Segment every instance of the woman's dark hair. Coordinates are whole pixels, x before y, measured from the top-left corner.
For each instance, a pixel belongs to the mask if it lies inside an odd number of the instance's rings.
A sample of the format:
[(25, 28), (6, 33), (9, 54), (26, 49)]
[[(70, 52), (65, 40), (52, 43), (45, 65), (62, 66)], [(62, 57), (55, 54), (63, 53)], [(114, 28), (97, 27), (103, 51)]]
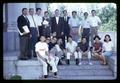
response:
[(102, 39), (97, 35), (94, 37), (94, 41), (97, 37), (100, 41)]
[(104, 40), (106, 43), (106, 37), (108, 36), (109, 37), (109, 41), (111, 41), (111, 39), (110, 35), (106, 34), (108, 35), (105, 35)]

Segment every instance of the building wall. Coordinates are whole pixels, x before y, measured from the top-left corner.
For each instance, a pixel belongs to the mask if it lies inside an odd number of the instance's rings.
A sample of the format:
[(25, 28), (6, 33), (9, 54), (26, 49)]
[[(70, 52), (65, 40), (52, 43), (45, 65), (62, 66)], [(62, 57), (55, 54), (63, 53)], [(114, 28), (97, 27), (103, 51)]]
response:
[(29, 8), (27, 9), (31, 8), (35, 8), (34, 9), (38, 7), (39, 7), (43, 10), (44, 10), (43, 12), (47, 10), (47, 3), (6, 3), (8, 4), (4, 4), (3, 9), (4, 10), (3, 13), (3, 24), (7, 26), (3, 27), (7, 29), (5, 31), (4, 29), (3, 36), (3, 46), (4, 52), (19, 51), (19, 46), (20, 48), (19, 43), (19, 34), (17, 28), (17, 20), (18, 16), (19, 16), (23, 13), (21, 12), (22, 8)]

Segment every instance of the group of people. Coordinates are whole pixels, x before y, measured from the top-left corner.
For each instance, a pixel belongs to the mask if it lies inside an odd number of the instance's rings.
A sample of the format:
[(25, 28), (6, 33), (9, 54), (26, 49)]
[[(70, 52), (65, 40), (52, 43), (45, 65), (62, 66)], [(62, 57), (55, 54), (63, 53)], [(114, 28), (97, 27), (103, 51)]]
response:
[[(113, 44), (111, 40), (110, 35), (105, 35), (104, 42), (101, 42), (97, 32), (101, 24), (101, 21), (99, 17), (97, 16), (96, 15), (96, 11), (94, 10), (91, 11), (91, 17), (89, 17), (87, 12), (84, 13), (84, 19), (82, 20), (79, 19), (76, 11), (72, 11), (72, 17), (69, 17), (66, 10), (63, 11), (63, 17), (60, 17), (59, 11), (57, 8), (55, 11), (55, 16), (53, 17), (49, 17), (49, 12), (47, 11), (44, 12), (44, 17), (41, 16), (42, 9), (40, 8), (36, 8), (36, 13), (34, 13), (34, 9), (32, 8), (29, 9), (29, 16), (28, 14), (28, 10), (27, 8), (23, 8), (22, 11), (22, 15), (18, 17), (17, 22), (19, 31), (24, 34), (22, 35), (20, 35), (20, 54), (19, 59), (24, 60), (31, 59), (31, 57), (37, 57), (39, 61), (43, 64), (43, 72), (44, 78), (47, 78), (49, 69), (54, 73), (54, 77), (57, 77), (57, 66), (58, 64), (62, 64), (62, 59), (65, 58), (66, 60), (66, 64), (70, 65), (70, 60), (71, 56), (74, 56), (76, 64), (77, 65), (82, 65), (82, 58), (83, 56), (87, 56), (89, 64), (92, 65), (91, 58), (93, 56), (101, 60), (103, 65), (107, 64), (105, 56), (109, 56), (112, 55), (113, 48)], [(27, 26), (30, 31), (29, 33), (26, 33), (23, 28), (23, 26)], [(82, 38), (79, 34), (79, 29), (82, 36)]]

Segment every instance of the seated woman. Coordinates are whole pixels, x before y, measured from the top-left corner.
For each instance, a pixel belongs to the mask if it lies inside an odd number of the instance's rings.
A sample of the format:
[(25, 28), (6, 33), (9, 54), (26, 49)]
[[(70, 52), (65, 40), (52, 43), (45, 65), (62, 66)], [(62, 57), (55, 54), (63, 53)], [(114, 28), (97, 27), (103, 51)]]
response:
[(103, 46), (103, 54), (104, 56), (108, 56), (108, 57), (112, 55), (114, 46), (113, 45), (113, 41), (112, 43), (110, 35), (105, 35)]
[(98, 36), (96, 36), (94, 37), (95, 43), (94, 41), (93, 46), (92, 55), (97, 58), (101, 60), (102, 62), (102, 64), (106, 64), (105, 58), (102, 54), (102, 42), (99, 40), (102, 39)]

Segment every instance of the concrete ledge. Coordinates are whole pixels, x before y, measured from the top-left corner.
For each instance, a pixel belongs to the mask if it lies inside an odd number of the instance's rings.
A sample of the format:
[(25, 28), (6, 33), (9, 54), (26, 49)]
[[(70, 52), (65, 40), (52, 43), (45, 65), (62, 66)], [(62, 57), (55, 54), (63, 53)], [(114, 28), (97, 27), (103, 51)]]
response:
[(3, 75), (4, 79), (8, 79), (14, 74), (16, 74), (16, 69), (15, 64), (17, 60), (17, 56), (4, 56), (3, 61)]
[(11, 79), (9, 78), (13, 75), (19, 75), (23, 78), (21, 79), (40, 79), (38, 78), (42, 76), (42, 65), (37, 59), (33, 60), (18, 60), (18, 58), (19, 52), (17, 51), (13, 52), (4, 52), (3, 61), (3, 75), (4, 79)]
[(22, 79), (39, 79), (39, 77), (42, 77), (42, 64), (37, 60), (31, 60), (23, 61), (19, 60), (19, 62), (18, 60), (16, 64), (17, 66), (17, 75), (23, 76), (22, 77)]
[(109, 67), (112, 71), (114, 76), (117, 77), (117, 54), (115, 53), (114, 52), (113, 56), (109, 57), (105, 57), (107, 58), (107, 60)]

